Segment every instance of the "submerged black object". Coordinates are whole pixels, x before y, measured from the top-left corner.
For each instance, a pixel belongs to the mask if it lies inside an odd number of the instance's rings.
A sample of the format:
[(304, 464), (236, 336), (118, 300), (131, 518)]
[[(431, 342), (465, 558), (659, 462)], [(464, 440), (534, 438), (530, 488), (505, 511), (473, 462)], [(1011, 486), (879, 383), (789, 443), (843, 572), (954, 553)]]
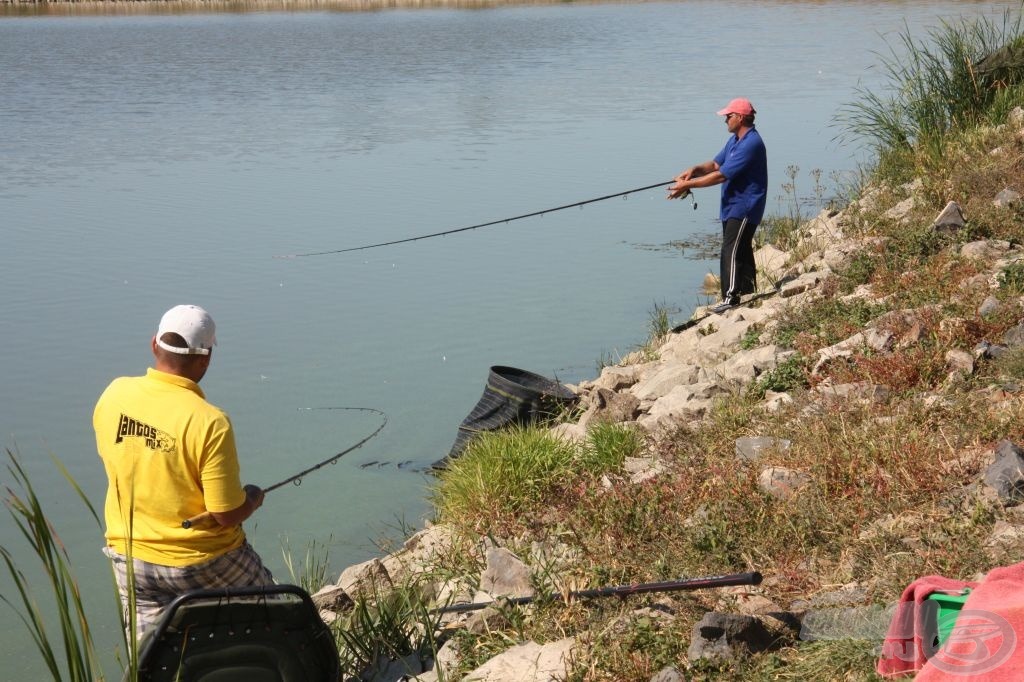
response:
[(449, 460), (459, 456), (472, 439), (480, 432), (496, 430), (506, 426), (531, 423), (543, 417), (553, 415), (561, 408), (575, 402), (578, 397), (571, 389), (556, 381), (528, 371), (506, 366), (491, 366), (484, 393), (476, 405), (459, 426), (456, 440), (446, 457), (434, 463), (433, 468), (442, 470)]

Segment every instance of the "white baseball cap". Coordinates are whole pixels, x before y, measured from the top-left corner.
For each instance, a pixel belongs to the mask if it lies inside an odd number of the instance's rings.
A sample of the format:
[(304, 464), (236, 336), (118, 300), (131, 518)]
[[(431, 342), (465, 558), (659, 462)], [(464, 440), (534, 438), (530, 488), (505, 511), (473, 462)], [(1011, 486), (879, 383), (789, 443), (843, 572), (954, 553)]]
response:
[[(216, 345), (215, 330), (215, 324), (208, 312), (199, 306), (191, 305), (178, 305), (167, 311), (161, 318), (156, 336), (156, 344), (167, 351), (178, 354), (191, 355), (209, 355), (213, 346)], [(162, 341), (160, 337), (166, 333), (175, 333), (179, 335), (185, 340), (187, 347), (183, 348), (172, 346)]]

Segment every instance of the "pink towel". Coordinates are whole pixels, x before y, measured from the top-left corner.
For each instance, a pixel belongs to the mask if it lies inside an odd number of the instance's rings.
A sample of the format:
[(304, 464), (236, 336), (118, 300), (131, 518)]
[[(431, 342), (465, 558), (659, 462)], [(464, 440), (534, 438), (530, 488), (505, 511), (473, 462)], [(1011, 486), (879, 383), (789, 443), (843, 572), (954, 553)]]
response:
[(1024, 679), (1024, 562), (993, 569), (969, 595), (946, 642), (923, 666), (915, 682), (964, 682), (969, 680), (991, 682), (1017, 682)]
[(930, 640), (936, 628), (925, 625), (922, 604), (930, 594), (937, 592), (960, 593), (964, 587), (974, 587), (976, 583), (956, 580), (940, 576), (925, 576), (914, 581), (905, 589), (895, 611), (885, 638), (881, 655), (876, 667), (878, 674), (885, 676), (896, 676), (912, 673), (922, 669), (934, 649)]

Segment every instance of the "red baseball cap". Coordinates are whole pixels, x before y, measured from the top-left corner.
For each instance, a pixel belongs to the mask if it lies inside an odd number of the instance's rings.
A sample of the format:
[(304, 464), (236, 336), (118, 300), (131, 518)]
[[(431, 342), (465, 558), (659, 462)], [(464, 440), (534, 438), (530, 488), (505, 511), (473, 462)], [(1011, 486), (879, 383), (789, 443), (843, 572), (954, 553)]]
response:
[(722, 116), (732, 113), (746, 116), (756, 114), (756, 111), (750, 101), (745, 98), (735, 98), (729, 102), (727, 106), (717, 112), (717, 115)]

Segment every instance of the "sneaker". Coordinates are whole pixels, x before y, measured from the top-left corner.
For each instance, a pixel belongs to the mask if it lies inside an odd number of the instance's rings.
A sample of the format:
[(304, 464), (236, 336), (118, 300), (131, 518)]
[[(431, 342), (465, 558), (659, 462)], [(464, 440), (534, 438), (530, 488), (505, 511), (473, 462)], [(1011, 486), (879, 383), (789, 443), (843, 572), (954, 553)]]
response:
[(724, 300), (711, 308), (710, 307), (710, 312), (714, 314), (721, 314), (737, 306), (739, 302), (735, 300)]

